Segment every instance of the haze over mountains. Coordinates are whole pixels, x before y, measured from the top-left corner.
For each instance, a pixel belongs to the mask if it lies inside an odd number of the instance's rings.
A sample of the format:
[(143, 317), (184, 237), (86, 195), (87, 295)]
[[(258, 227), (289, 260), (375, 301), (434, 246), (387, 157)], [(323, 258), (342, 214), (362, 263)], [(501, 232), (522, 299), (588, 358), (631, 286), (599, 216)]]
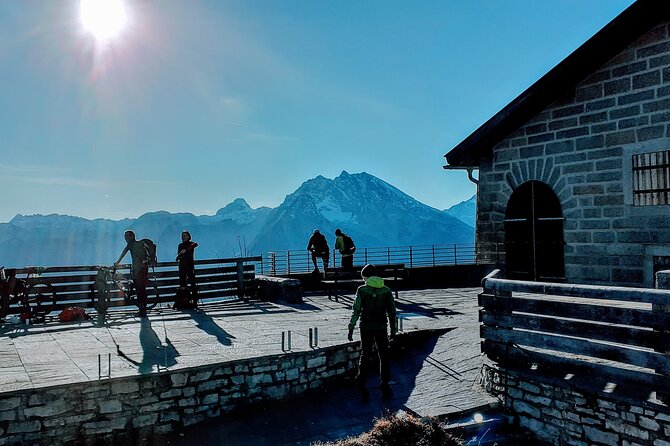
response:
[(419, 202), (391, 185), (367, 173), (350, 174), (344, 171), (332, 180), (320, 176), (306, 181), (280, 205), (274, 209), (265, 207), (253, 209), (240, 197), (213, 215), (197, 216), (187, 213), (149, 212), (135, 219), (114, 220), (102, 219), (89, 220), (78, 217), (55, 215), (16, 216), (8, 223), (0, 224), (0, 266), (51, 265), (89, 265), (113, 263), (125, 245), (122, 232), (132, 228), (139, 238), (151, 238), (157, 244), (159, 261), (173, 261), (182, 228), (187, 228), (200, 245), (195, 253), (197, 258), (218, 258), (261, 254), (271, 250), (305, 249), (308, 238), (314, 228), (319, 228), (327, 237), (332, 249), (334, 242), (334, 229), (340, 228), (351, 236), (360, 247), (455, 243), (474, 243), (474, 228), (458, 218)]
[(457, 218), (470, 226), (474, 227), (476, 220), (476, 195), (474, 195), (469, 199), (461, 202), (443, 211), (450, 215)]

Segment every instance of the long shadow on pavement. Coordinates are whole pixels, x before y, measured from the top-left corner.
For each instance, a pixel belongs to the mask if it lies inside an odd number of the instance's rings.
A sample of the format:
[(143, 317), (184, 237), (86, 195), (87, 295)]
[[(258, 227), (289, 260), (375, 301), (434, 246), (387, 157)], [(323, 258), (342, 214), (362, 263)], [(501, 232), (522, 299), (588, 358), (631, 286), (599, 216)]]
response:
[(176, 358), (179, 354), (165, 335), (165, 345), (162, 344), (158, 336), (151, 326), (151, 322), (146, 318), (141, 320), (140, 325), (139, 339), (142, 350), (142, 360), (138, 361), (134, 360), (130, 357), (118, 346), (117, 351), (118, 355), (122, 357), (137, 367), (139, 372), (143, 374), (147, 374), (153, 372), (153, 366), (157, 366), (158, 369), (170, 367), (176, 364)]
[(215, 337), (220, 344), (228, 346), (232, 345), (231, 339), (235, 339), (235, 337), (231, 335), (221, 328), (212, 317), (205, 313), (200, 311), (191, 311), (191, 317), (196, 323), (196, 327), (208, 334)]
[(433, 351), (439, 336), (450, 330), (437, 330), (421, 333), (408, 334), (393, 347), (391, 363), (393, 396), (387, 399), (382, 398), (379, 388), (379, 375), (371, 375), (368, 380), (371, 401), (363, 404), (351, 378), (332, 383), (323, 389), (296, 397), (288, 401), (257, 405), (196, 426), (192, 426), (163, 438), (159, 444), (180, 446), (219, 445), (250, 446), (295, 446), (308, 445), (316, 441), (329, 441), (359, 434), (370, 429), (376, 418), (401, 410), (412, 412), (405, 406), (415, 386), (415, 381), (425, 361)]

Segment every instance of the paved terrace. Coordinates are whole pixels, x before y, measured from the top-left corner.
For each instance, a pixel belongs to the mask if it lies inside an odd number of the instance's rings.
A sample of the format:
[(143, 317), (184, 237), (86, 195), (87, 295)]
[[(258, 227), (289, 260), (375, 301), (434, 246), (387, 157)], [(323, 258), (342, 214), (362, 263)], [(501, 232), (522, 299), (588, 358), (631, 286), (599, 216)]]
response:
[[(304, 303), (292, 305), (253, 301), (249, 302), (236, 301), (205, 304), (200, 311), (182, 312), (156, 306), (145, 321), (135, 318), (129, 313), (113, 312), (106, 326), (99, 327), (92, 321), (63, 324), (54, 320), (41, 325), (27, 327), (5, 323), (0, 329), (0, 392), (99, 380), (98, 354), (102, 355), (102, 373), (107, 374), (107, 357), (111, 353), (111, 377), (129, 376), (282, 353), (281, 331), (292, 330), (292, 352), (309, 350), (308, 328), (318, 327), (318, 348), (346, 343), (347, 326), (353, 301), (351, 295), (341, 296), (338, 302), (330, 301), (325, 295), (306, 296)], [(314, 427), (319, 432), (334, 430), (331, 435), (319, 436), (304, 429), (285, 439), (286, 444), (301, 444), (306, 437), (326, 440), (360, 432), (370, 426), (373, 418), (380, 415), (380, 411), (402, 409), (423, 416), (433, 416), (453, 414), (492, 403), (493, 399), (477, 386), (478, 373), (485, 358), (480, 354), (477, 303), (478, 288), (461, 289), (436, 289), (401, 292), (396, 304), (405, 332), (430, 329), (443, 330), (440, 336), (429, 336), (405, 353), (394, 358), (393, 369), (394, 402), (381, 405), (374, 378), (370, 377), (371, 403), (363, 410), (346, 401), (356, 400), (356, 392), (348, 386), (337, 392), (343, 400), (330, 402), (349, 412), (333, 414), (340, 418), (329, 427)], [(248, 437), (250, 426), (243, 420), (227, 424), (231, 429), (238, 425)], [(267, 444), (283, 444), (276, 436), (277, 428), (273, 428)], [(257, 438), (249, 444), (265, 444)], [(232, 444), (245, 444), (240, 437)]]

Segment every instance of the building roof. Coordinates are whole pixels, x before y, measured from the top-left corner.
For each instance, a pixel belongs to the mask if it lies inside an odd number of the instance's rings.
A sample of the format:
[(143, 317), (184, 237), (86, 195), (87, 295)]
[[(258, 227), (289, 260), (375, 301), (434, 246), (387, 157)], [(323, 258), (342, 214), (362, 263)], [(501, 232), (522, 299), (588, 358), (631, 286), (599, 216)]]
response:
[(532, 85), (445, 155), (448, 164), (452, 166), (470, 167), (479, 165), (480, 158), (491, 155), (493, 147), (522, 125), (570, 91), (625, 48), (654, 27), (670, 18), (670, 0), (638, 0)]

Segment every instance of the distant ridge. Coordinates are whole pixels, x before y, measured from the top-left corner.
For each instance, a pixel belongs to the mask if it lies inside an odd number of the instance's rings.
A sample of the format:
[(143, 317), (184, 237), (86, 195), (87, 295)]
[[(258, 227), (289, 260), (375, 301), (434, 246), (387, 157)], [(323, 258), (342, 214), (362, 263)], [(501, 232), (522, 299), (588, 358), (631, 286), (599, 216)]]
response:
[(344, 171), (333, 180), (320, 176), (307, 180), (275, 209), (264, 207), (252, 209), (243, 198), (238, 198), (211, 215), (197, 216), (189, 213), (149, 212), (135, 219), (114, 220), (102, 219), (89, 220), (79, 217), (60, 215), (18, 215), (9, 222), (0, 224), (0, 266), (102, 264), (112, 264), (124, 247), (123, 232), (130, 227), (141, 238), (150, 238), (157, 243), (159, 261), (173, 261), (182, 228), (188, 228), (199, 245), (196, 258), (234, 257), (241, 254), (256, 255), (272, 250), (306, 249), (307, 240), (313, 229), (318, 228), (325, 234), (332, 249), (334, 244), (334, 229), (339, 228), (353, 237), (358, 246), (392, 246), (449, 243), (473, 243), (475, 229), (454, 216), (421, 203), (383, 180), (364, 172), (352, 174)]
[(476, 222), (476, 195), (474, 195), (469, 199), (461, 202), (445, 210), (446, 213), (462, 221), (470, 226), (474, 227)]

